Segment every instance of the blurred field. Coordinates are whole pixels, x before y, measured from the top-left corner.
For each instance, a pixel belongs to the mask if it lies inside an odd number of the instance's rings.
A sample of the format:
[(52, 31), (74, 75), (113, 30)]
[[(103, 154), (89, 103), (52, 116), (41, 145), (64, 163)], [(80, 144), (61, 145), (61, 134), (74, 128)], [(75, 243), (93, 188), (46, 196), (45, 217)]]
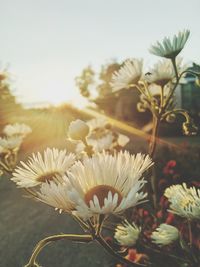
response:
[[(76, 233), (80, 232), (79, 226), (68, 216), (64, 214), (60, 215), (52, 209), (42, 204), (23, 197), (24, 192), (16, 188), (15, 184), (10, 181), (8, 177), (4, 177), (0, 179), (0, 241), (0, 267), (22, 267), (27, 261), (36, 243), (43, 238), (52, 234), (58, 234), (63, 232), (68, 233)], [(76, 118), (89, 119), (89, 116), (78, 114), (72, 111), (65, 112), (61, 109), (59, 110), (43, 111), (31, 111), (29, 115), (18, 117), (23, 122), (27, 123), (33, 128), (33, 132), (26, 140), (23, 145), (20, 159), (24, 159), (34, 151), (42, 150), (48, 146), (61, 148), (65, 147), (66, 129), (70, 121)], [(69, 266), (86, 267), (105, 267), (114, 266), (113, 259), (96, 244), (76, 244), (65, 241), (59, 241), (48, 246), (43, 250), (39, 257), (39, 263), (44, 267), (64, 267)], [(190, 145), (195, 147), (200, 144), (199, 138), (171, 138), (165, 140), (165, 144), (180, 150), (186, 150), (182, 144), (189, 141)], [(132, 141), (126, 148), (133, 152), (146, 152), (147, 142), (143, 138), (129, 135)]]

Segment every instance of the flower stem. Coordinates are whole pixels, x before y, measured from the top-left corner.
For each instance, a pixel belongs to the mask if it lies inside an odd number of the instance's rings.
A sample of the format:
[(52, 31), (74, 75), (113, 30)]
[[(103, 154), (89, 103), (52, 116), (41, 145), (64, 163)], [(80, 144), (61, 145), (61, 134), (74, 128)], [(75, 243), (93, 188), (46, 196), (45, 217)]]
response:
[(172, 59), (170, 60), (172, 60), (172, 64), (175, 72), (176, 80), (176, 81), (173, 88), (171, 90), (166, 100), (165, 104), (163, 108), (163, 110), (166, 110), (171, 99), (174, 93), (176, 88), (179, 83), (179, 81), (181, 77), (182, 73), (179, 77), (176, 65), (176, 59), (174, 58)]
[(104, 239), (101, 235), (99, 235), (95, 237), (96, 241), (110, 254), (119, 260), (122, 263), (127, 265), (125, 266), (140, 267), (138, 266), (144, 267), (148, 265), (146, 265), (130, 261), (127, 259), (123, 257), (114, 250), (113, 249)]
[[(149, 147), (149, 156), (153, 158), (155, 153), (157, 142), (156, 144), (158, 132), (160, 120), (154, 114), (153, 116), (153, 128), (150, 142)], [(157, 205), (157, 192), (156, 179), (155, 170), (153, 169), (151, 177), (151, 179), (150, 183), (148, 187), (148, 190), (151, 196), (152, 193), (153, 202), (155, 209)]]
[(149, 146), (149, 153), (150, 157), (152, 157), (153, 159), (156, 147), (156, 143), (157, 145), (156, 141), (158, 132), (159, 124), (160, 123), (159, 118), (157, 118), (154, 114), (153, 117), (153, 126), (151, 138)]
[(88, 243), (93, 240), (92, 236), (90, 235), (84, 235), (66, 234), (59, 234), (61, 235), (56, 235), (50, 236), (46, 238), (42, 239), (44, 240), (39, 241), (35, 248), (27, 265), (24, 266), (27, 267), (32, 267), (36, 265), (36, 263), (35, 261), (38, 255), (45, 246), (52, 242), (60, 240), (65, 239), (78, 242)]
[(189, 240), (189, 245), (191, 249), (192, 246), (192, 235), (191, 222), (192, 221), (188, 220), (188, 226)]

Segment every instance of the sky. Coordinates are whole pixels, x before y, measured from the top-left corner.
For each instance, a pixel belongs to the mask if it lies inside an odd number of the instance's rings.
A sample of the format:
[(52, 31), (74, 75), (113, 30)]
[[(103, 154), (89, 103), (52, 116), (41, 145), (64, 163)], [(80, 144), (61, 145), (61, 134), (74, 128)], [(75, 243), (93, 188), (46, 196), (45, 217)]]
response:
[(200, 0), (194, 0), (187, 1), (179, 0), (70, 0), (0, 0), (0, 70), (6, 67), (10, 74), (12, 91), (17, 96), (17, 100), (28, 105), (41, 105), (46, 103), (55, 104), (66, 102), (81, 106), (84, 102), (79, 93), (74, 81), (75, 77), (80, 74), (83, 68), (90, 64), (99, 72), (101, 65), (113, 59), (120, 61), (130, 57), (144, 58), (145, 65), (149, 66), (159, 59), (148, 52), (149, 46), (158, 40), (162, 40), (166, 36), (171, 36), (186, 28), (192, 32), (189, 39), (181, 54), (186, 62), (193, 62), (200, 63), (200, 18), (199, 14), (200, 6)]

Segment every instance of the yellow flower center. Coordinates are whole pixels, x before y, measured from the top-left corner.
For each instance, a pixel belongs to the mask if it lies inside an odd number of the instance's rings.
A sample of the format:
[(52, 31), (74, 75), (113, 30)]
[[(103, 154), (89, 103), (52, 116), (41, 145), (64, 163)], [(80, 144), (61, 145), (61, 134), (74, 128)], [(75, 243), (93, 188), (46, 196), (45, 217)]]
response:
[(92, 202), (95, 195), (96, 195), (97, 199), (98, 197), (100, 207), (102, 208), (104, 205), (104, 199), (108, 197), (109, 190), (111, 193), (113, 197), (117, 192), (118, 196), (117, 206), (119, 206), (123, 198), (121, 193), (117, 190), (111, 186), (107, 185), (99, 185), (92, 188), (86, 193), (84, 198), (85, 202), (88, 206), (90, 206), (89, 204), (92, 199)]
[(56, 172), (47, 173), (42, 175), (37, 178), (37, 182), (38, 181), (42, 183), (46, 182), (47, 181), (51, 181), (57, 178), (54, 176), (59, 175), (60, 177), (60, 173), (59, 173), (55, 171)]
[(183, 198), (180, 203), (180, 206), (184, 208), (187, 208), (189, 205), (193, 205), (195, 203), (194, 199), (187, 197), (189, 198)]

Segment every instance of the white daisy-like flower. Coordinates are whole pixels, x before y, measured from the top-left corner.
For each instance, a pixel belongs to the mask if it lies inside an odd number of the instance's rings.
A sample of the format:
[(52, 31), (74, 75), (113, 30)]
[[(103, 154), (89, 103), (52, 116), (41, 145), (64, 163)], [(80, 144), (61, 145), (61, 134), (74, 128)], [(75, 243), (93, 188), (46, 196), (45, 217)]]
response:
[(200, 189), (196, 189), (195, 187), (190, 187), (189, 189), (185, 183), (177, 185), (173, 185), (166, 189), (164, 194), (168, 199), (170, 203), (170, 210), (171, 212), (180, 216), (183, 217), (190, 219), (199, 219), (200, 217)]
[[(154, 83), (158, 85), (163, 87), (164, 86), (175, 78), (175, 71), (171, 61), (165, 59), (156, 63), (152, 69), (150, 69), (149, 74), (146, 75), (145, 78), (149, 83)], [(183, 59), (179, 58), (177, 60), (177, 65), (178, 73), (186, 69), (181, 64)]]
[(68, 196), (68, 192), (69, 188), (68, 188), (70, 185), (68, 180), (63, 177), (63, 183), (56, 183), (53, 181), (47, 182), (42, 184), (40, 188), (40, 192), (37, 192), (37, 199), (46, 204), (53, 207), (61, 213), (63, 211), (70, 213), (74, 209), (74, 205), (70, 200)]
[(3, 137), (5, 138), (0, 137), (0, 146), (5, 152), (9, 150), (15, 150), (19, 148), (21, 146), (22, 142), (22, 137), (18, 136), (9, 136), (11, 137), (7, 136), (9, 137)]
[(110, 123), (104, 118), (94, 118), (96, 119), (89, 120), (87, 123), (90, 129), (90, 132), (88, 136), (87, 137), (87, 143), (91, 146), (92, 146), (94, 151), (97, 152), (102, 152), (100, 151), (111, 149), (114, 139), (113, 133), (111, 129), (112, 127)]
[(76, 215), (84, 219), (85, 219), (98, 214), (111, 214), (119, 213), (128, 208), (134, 206), (143, 201), (147, 194), (140, 191), (145, 183), (146, 182), (142, 177), (143, 173), (153, 164), (149, 156), (140, 154), (135, 155), (131, 155), (127, 152), (120, 152), (113, 156), (105, 153), (99, 153), (90, 158), (84, 159), (83, 162), (77, 161), (70, 169), (67, 173), (67, 176), (71, 184), (71, 188), (69, 187), (68, 195), (71, 202), (75, 203), (76, 211)]
[(3, 130), (4, 134), (6, 134), (8, 136), (20, 136), (24, 137), (28, 134), (32, 132), (32, 129), (27, 125), (23, 123), (23, 124), (16, 123), (14, 124), (10, 124), (5, 126)]
[(117, 240), (120, 245), (125, 246), (130, 246), (135, 245), (139, 237), (140, 231), (141, 233), (141, 228), (139, 227), (134, 223), (129, 223), (126, 219), (122, 224), (117, 226), (115, 230), (115, 234), (114, 236), (116, 240)]
[(163, 246), (168, 245), (172, 243), (178, 239), (179, 237), (179, 232), (177, 228), (173, 226), (166, 224), (163, 223), (153, 232), (151, 236), (152, 242), (158, 245), (159, 246)]
[(87, 124), (83, 121), (79, 119), (78, 120), (72, 121), (69, 126), (68, 131), (68, 135), (71, 139), (78, 140), (85, 140), (85, 139), (89, 132), (89, 128)]
[(90, 119), (92, 120), (87, 121), (87, 123), (90, 129), (90, 131), (92, 131), (96, 130), (100, 128), (111, 128), (111, 124), (106, 119), (102, 117), (97, 117), (99, 118)]
[(90, 128), (90, 133), (87, 138), (87, 140), (88, 144), (92, 146), (95, 152), (100, 152), (104, 150), (113, 150), (117, 146), (123, 147), (128, 143), (130, 139), (126, 136), (122, 134), (117, 133), (113, 130), (112, 126), (109, 122), (109, 121), (104, 118), (97, 118), (91, 120), (87, 122)]
[(67, 154), (66, 150), (60, 150), (53, 148), (54, 149), (47, 148), (44, 152), (43, 158), (41, 153), (33, 154), (26, 163), (20, 162), (22, 166), (18, 166), (13, 173), (13, 177), (10, 179), (13, 181), (20, 187), (28, 188), (30, 187), (34, 187), (43, 183), (47, 181), (56, 180), (62, 180), (62, 177), (67, 170), (74, 164), (75, 160), (75, 155), (71, 153)]
[(174, 58), (180, 53), (184, 46), (190, 34), (190, 31), (188, 30), (184, 30), (183, 32), (179, 32), (178, 35), (174, 35), (173, 40), (170, 40), (170, 38), (166, 37), (163, 39), (162, 43), (158, 42), (154, 45), (153, 44), (149, 50), (149, 52), (155, 55), (167, 58)]
[(118, 91), (122, 89), (128, 88), (131, 86), (132, 86), (137, 83), (140, 79), (142, 75), (143, 64), (143, 60), (141, 59), (130, 59), (132, 60), (127, 60), (119, 70), (119, 71), (114, 72), (112, 79), (110, 84), (114, 92)]
[(108, 150), (112, 149), (113, 142), (114, 138), (111, 132), (109, 133), (105, 133), (102, 137), (98, 138), (94, 138), (95, 136), (93, 135), (88, 137), (87, 139), (87, 143), (91, 146), (92, 146), (94, 151), (97, 152), (102, 152), (104, 150)]

